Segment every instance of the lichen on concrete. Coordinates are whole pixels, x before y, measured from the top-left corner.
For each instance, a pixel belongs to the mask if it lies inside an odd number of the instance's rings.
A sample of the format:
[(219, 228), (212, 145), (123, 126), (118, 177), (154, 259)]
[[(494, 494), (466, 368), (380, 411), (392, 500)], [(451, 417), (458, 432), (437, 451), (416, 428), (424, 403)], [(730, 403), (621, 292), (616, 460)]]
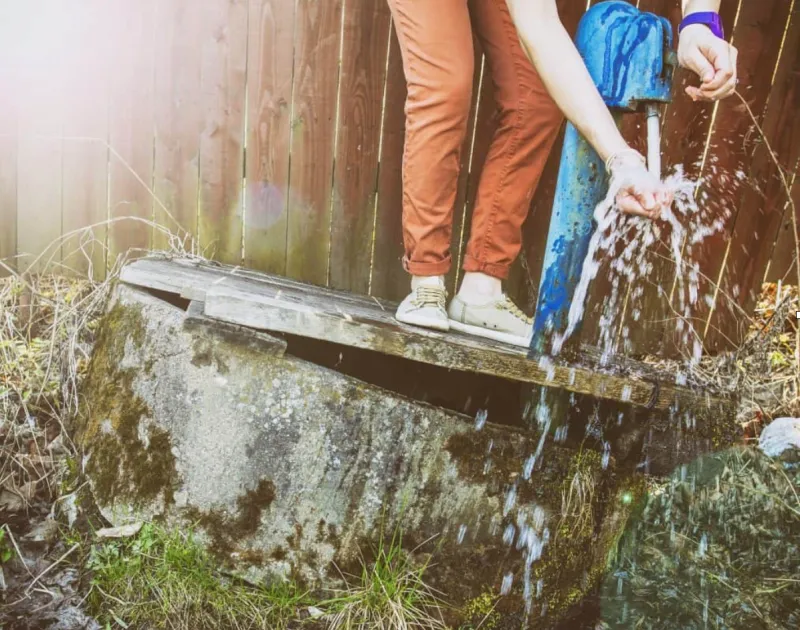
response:
[[(605, 566), (607, 553), (624, 524), (627, 508), (618, 498), (629, 482), (602, 466), (598, 453), (568, 450), (550, 443), (530, 479), (522, 479), (525, 462), (536, 449), (536, 435), (489, 423), (477, 433), (470, 418), (403, 397), (311, 363), (269, 351), (230, 334), (201, 333), (186, 326), (184, 312), (146, 293), (122, 284), (117, 290), (97, 344), (77, 426), (78, 441), (88, 456), (87, 468), (100, 508), (115, 525), (136, 518), (157, 518), (197, 529), (219, 561), (250, 580), (285, 574), (309, 586), (331, 584), (341, 577), (337, 569), (356, 573), (383, 536), (402, 531), (404, 547), (421, 562), (434, 557), (426, 576), (455, 607), (448, 620), (454, 628), (464, 621), (477, 598), (498, 596), (503, 576), (512, 571), (517, 577), (512, 595), (498, 600), (498, 612), (508, 624), (520, 618), (523, 554), (503, 541), (503, 530), (521, 514), (539, 514), (553, 535), (541, 559), (532, 565), (534, 579), (544, 583), (536, 614), (546, 605), (549, 620), (564, 614), (594, 584)], [(583, 507), (562, 513), (563, 501), (576, 474), (593, 488)], [(505, 510), (507, 493), (516, 487), (516, 504)]]

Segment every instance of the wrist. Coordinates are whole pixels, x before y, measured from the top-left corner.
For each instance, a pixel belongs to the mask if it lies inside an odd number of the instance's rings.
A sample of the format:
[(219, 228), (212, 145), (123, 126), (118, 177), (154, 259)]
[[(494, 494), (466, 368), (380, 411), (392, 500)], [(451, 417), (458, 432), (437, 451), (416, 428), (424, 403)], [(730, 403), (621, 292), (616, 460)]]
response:
[(715, 37), (725, 40), (724, 28), (720, 17), (718, 13), (713, 11), (697, 11), (686, 14), (679, 26), (679, 36), (681, 39), (688, 30), (695, 31), (702, 29), (710, 31)]

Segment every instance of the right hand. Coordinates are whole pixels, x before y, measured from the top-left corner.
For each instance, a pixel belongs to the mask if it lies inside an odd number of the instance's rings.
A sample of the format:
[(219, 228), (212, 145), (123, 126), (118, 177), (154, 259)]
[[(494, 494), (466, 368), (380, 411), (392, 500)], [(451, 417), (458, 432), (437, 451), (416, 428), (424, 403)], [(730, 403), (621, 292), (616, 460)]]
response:
[(659, 218), (663, 209), (668, 207), (672, 202), (672, 194), (660, 180), (648, 171), (645, 165), (645, 159), (636, 151), (632, 149), (620, 153), (609, 159), (607, 166), (613, 182), (619, 182), (619, 191), (616, 198), (618, 207), (623, 213), (653, 219)]

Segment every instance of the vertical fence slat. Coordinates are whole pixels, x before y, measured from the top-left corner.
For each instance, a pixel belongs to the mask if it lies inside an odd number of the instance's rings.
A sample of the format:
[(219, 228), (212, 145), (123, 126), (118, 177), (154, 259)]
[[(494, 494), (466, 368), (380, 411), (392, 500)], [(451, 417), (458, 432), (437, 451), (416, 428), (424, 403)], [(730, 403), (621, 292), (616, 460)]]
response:
[(330, 222), (333, 161), (337, 121), (337, 105), (342, 9), (342, 0), (297, 0), (293, 101), (291, 170), (290, 179), (287, 247), (287, 275), (292, 278), (320, 285), (327, 284), (330, 241)]
[(290, 154), (290, 137), (295, 20), (295, 3), (281, 0), (250, 0), (247, 85), (247, 131), (245, 229), (245, 265), (259, 270), (284, 275), (286, 271), (286, 258)]
[[(696, 332), (703, 337), (710, 310), (703, 296), (712, 294), (721, 308), (732, 293), (732, 287), (725, 285), (715, 287), (728, 258), (728, 244), (743, 195), (750, 184), (737, 174), (747, 172), (758, 138), (752, 120), (738, 98), (733, 97), (719, 103), (713, 133), (709, 147), (709, 157), (703, 185), (699, 197), (701, 203), (728, 215), (723, 232), (709, 237), (697, 249), (697, 257), (701, 272), (708, 281), (700, 283), (700, 298), (693, 312)], [(767, 0), (756, 3), (743, 1), (732, 40), (740, 50), (738, 68), (741, 85), (739, 89), (758, 119), (762, 120), (787, 21), (790, 4), (784, 0)], [(676, 355), (685, 351), (677, 335), (668, 335), (667, 353)]]
[(152, 191), (153, 177), (155, 39), (156, 27), (156, 0), (137, 0), (137, 3), (115, 2), (112, 31), (115, 42), (115, 66), (110, 75), (109, 143), (112, 149), (109, 168), (109, 214), (112, 221), (108, 230), (108, 262), (111, 267), (120, 255), (139, 255), (150, 248), (154, 202)]
[(22, 10), (11, 27), (27, 36), (20, 48), (21, 52), (18, 70), (20, 74), (19, 109), (17, 239), (18, 252), (22, 255), (17, 264), (20, 270), (41, 271), (46, 268), (52, 271), (59, 271), (53, 266), (61, 263), (61, 248), (58, 240), (61, 234), (62, 136), (63, 111), (61, 103), (65, 80), (63, 63), (66, 44), (63, 26), (69, 12), (65, 0), (48, 0), (36, 12)]
[(386, 107), (384, 113), (381, 162), (379, 172), (378, 195), (371, 293), (375, 296), (398, 301), (405, 297), (409, 289), (408, 277), (401, 265), (404, 248), (402, 238), (402, 162), (404, 142), (405, 119), (404, 108), (407, 92), (403, 71), (402, 58), (396, 32), (393, 27), (390, 41), (386, 91)]
[(65, 111), (64, 123), (62, 205), (62, 229), (64, 234), (77, 233), (62, 242), (62, 253), (65, 267), (82, 275), (91, 270), (95, 279), (104, 279), (106, 268), (106, 244), (108, 205), (108, 74), (111, 55), (109, 25), (112, 5), (102, 0), (88, 0), (72, 7), (73, 19), (66, 34), (69, 43), (64, 50), (65, 75), (69, 84), (62, 101)]
[[(790, 284), (796, 284), (798, 275), (796, 265), (798, 261), (797, 249), (795, 241), (794, 226), (792, 215), (792, 204), (787, 203), (784, 209), (784, 218), (774, 247), (767, 281), (774, 282), (780, 281)], [(800, 226), (800, 180), (796, 169), (793, 185), (791, 191), (791, 197), (794, 207), (795, 219)]]
[[(203, 126), (203, 111), (201, 97), (200, 56), (199, 52), (202, 40), (203, 14), (196, 3), (189, 0), (165, 0), (158, 3), (156, 39), (155, 98), (155, 135), (154, 190), (161, 204), (156, 205), (154, 213), (156, 223), (184, 239), (190, 236), (196, 239), (199, 181), (199, 160), (200, 138)], [(168, 246), (166, 236), (157, 230), (154, 235), (154, 246), (159, 248)]]
[(789, 193), (784, 188), (766, 144), (770, 145), (786, 173), (792, 174), (800, 153), (800, 14), (795, 13), (791, 19), (762, 124), (764, 138), (759, 137), (754, 129), (750, 145), (755, 146), (750, 163), (743, 169), (747, 177), (747, 183), (740, 199), (729, 248), (728, 261), (724, 273), (723, 286), (730, 287), (732, 301), (718, 299), (705, 340), (706, 348), (713, 351), (728, 346), (728, 340), (738, 346), (748, 328), (748, 318), (743, 314), (750, 313), (760, 292), (761, 284), (783, 216)]
[(207, 0), (198, 4), (196, 9), (204, 14), (201, 54), (201, 101), (204, 113), (204, 124), (200, 144), (200, 186), (198, 206), (198, 240), (201, 250), (223, 263), (238, 264), (242, 262), (243, 215), (243, 181), (245, 94), (248, 26), (248, 0)]
[(333, 190), (333, 213), (331, 219), (330, 269), (329, 282), (331, 287), (366, 294), (369, 289), (375, 215), (375, 202), (384, 88), (386, 76), (387, 44), (390, 27), (390, 14), (387, 2), (370, 0), (347, 0), (345, 7), (340, 83), (341, 88), (338, 141), (336, 151)]

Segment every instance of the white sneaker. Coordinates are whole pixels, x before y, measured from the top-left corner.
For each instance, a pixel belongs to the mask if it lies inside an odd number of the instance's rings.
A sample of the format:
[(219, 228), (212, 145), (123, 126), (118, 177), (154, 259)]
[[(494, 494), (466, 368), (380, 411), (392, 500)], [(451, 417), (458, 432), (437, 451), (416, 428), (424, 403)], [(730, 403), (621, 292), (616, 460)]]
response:
[(458, 331), (491, 339), (497, 341), (524, 347), (528, 347), (531, 341), (533, 320), (525, 315), (506, 294), (499, 298), (482, 305), (467, 304), (458, 295), (451, 301), (448, 311), (451, 328)]
[(440, 331), (448, 331), (450, 327), (445, 306), (447, 294), (443, 286), (419, 285), (401, 302), (396, 313), (396, 319), (403, 323), (419, 326)]

